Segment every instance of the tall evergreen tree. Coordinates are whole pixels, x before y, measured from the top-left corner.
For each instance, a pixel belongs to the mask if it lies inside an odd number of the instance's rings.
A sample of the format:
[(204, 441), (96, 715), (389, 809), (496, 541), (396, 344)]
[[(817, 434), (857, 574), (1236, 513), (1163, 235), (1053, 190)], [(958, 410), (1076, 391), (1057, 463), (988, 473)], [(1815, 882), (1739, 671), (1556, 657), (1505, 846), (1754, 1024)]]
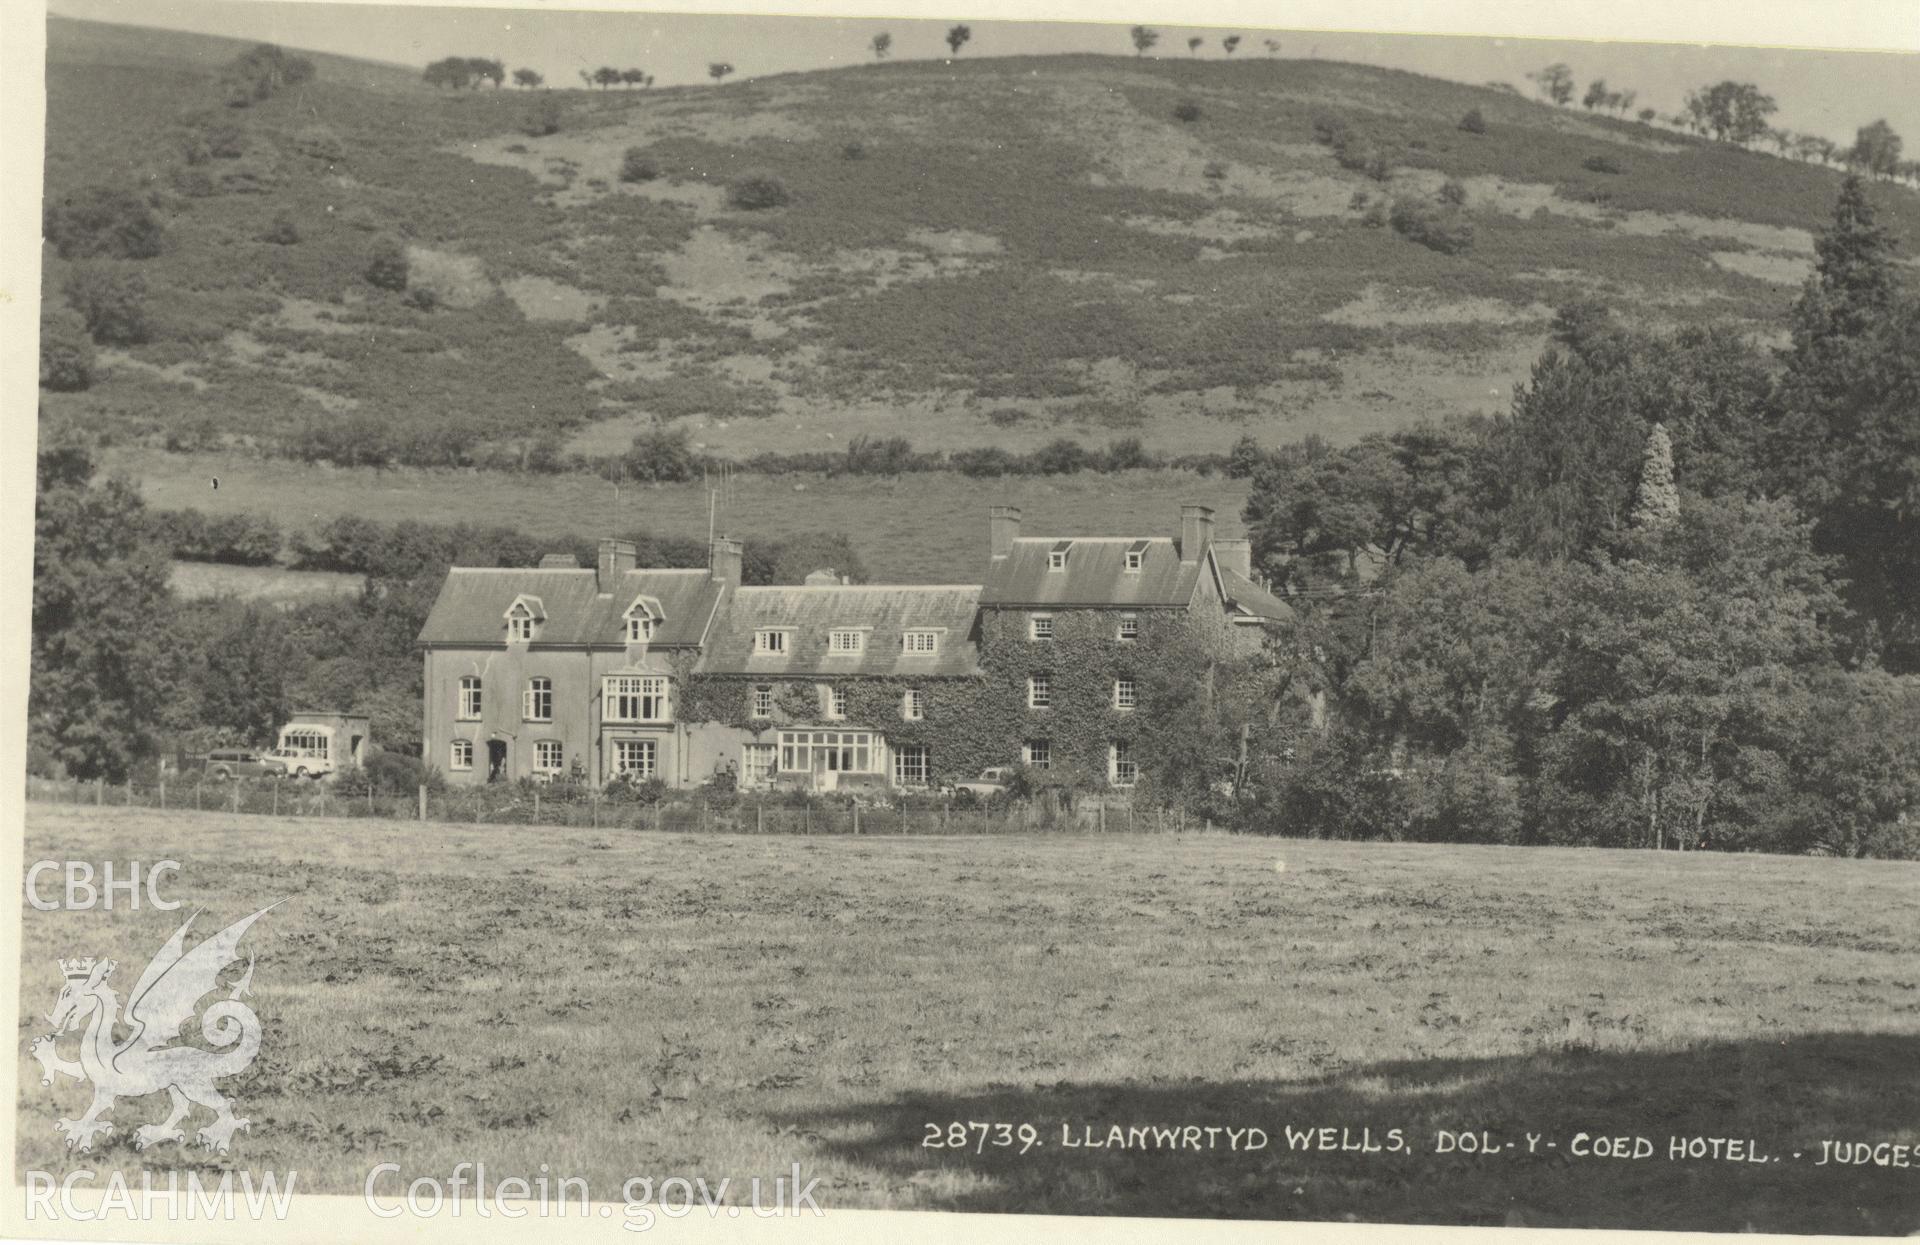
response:
[(1649, 431), (1634, 508), (1630, 521), (1633, 527), (1645, 530), (1657, 529), (1670, 524), (1679, 512), (1680, 499), (1674, 479), (1673, 447), (1664, 425), (1656, 421)]

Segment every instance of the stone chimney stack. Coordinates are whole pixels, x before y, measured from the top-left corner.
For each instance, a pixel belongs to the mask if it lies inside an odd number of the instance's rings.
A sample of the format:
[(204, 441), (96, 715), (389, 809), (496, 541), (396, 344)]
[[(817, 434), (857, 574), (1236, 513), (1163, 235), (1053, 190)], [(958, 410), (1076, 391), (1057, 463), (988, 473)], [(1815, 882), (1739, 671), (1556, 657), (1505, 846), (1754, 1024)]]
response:
[(1182, 563), (1194, 563), (1201, 559), (1212, 540), (1214, 510), (1202, 505), (1188, 504), (1182, 506), (1180, 545), (1179, 552)]
[(710, 575), (712, 580), (738, 588), (741, 582), (743, 559), (743, 543), (736, 539), (721, 537), (714, 539), (710, 547)]
[(613, 538), (601, 538), (598, 549), (596, 583), (598, 595), (606, 596), (614, 593), (618, 579), (626, 573), (635, 569), (637, 557), (634, 541)]
[(1251, 581), (1251, 542), (1247, 539), (1214, 539), (1213, 546), (1217, 562), (1222, 569), (1232, 571)]
[(1013, 545), (1019, 535), (1022, 513), (1018, 507), (1008, 506), (994, 506), (989, 511), (990, 539), (991, 558), (1000, 559), (1009, 555)]

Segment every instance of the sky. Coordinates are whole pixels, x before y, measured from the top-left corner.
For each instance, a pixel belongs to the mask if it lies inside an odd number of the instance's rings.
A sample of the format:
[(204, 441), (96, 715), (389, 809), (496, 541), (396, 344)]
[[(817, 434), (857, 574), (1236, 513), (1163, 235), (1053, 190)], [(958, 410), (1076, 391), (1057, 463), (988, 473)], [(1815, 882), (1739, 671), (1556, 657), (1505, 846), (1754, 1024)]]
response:
[[(579, 70), (603, 64), (643, 67), (662, 85), (706, 82), (709, 62), (730, 61), (738, 78), (867, 62), (872, 33), (891, 32), (894, 60), (944, 57), (947, 20), (578, 11), (538, 4), (515, 8), (465, 8), (418, 4), (269, 3), (262, 0), (49, 0), (52, 14), (216, 34), (416, 66), (449, 54), (490, 56), (541, 71), (551, 85), (574, 85)], [(1278, 39), (1282, 56), (1345, 60), (1410, 70), (1466, 82), (1505, 81), (1527, 89), (1526, 73), (1554, 60), (1571, 64), (1582, 89), (1593, 77), (1639, 93), (1638, 106), (1677, 112), (1688, 88), (1725, 78), (1755, 82), (1779, 102), (1774, 124), (1850, 142), (1856, 127), (1882, 117), (1920, 149), (1920, 53), (1836, 51), (1718, 45), (1384, 34), (1149, 23), (1162, 34), (1156, 54), (1186, 57), (1189, 36), (1204, 37), (1203, 56), (1220, 57), (1223, 34), (1244, 33), (1238, 57), (1264, 56), (1263, 39)], [(968, 20), (974, 35), (961, 54), (968, 57), (1064, 52), (1132, 53), (1128, 30), (1139, 13), (1110, 23)], [(1729, 40), (1754, 38), (1767, 7), (1763, 0), (1719, 5), (1710, 30)], [(1464, 10), (1486, 14), (1479, 29), (1541, 28), (1518, 13), (1502, 26), (1497, 2)], [(1920, 48), (1920, 3), (1900, 0), (1915, 29), (1909, 37), (1895, 18), (1891, 45)], [(1823, 22), (1814, 36), (1861, 39), (1866, 25)], [(1231, 15), (1279, 13), (1273, 5), (1233, 5)], [(1851, 0), (1856, 16), (1902, 10)], [(1699, 0), (1667, 0), (1658, 10), (1682, 14)], [(1365, 16), (1365, 4), (1347, 4), (1332, 12)], [(1311, 7), (1289, 2), (1284, 11), (1297, 19)], [(1650, 20), (1633, 29), (1669, 30)]]

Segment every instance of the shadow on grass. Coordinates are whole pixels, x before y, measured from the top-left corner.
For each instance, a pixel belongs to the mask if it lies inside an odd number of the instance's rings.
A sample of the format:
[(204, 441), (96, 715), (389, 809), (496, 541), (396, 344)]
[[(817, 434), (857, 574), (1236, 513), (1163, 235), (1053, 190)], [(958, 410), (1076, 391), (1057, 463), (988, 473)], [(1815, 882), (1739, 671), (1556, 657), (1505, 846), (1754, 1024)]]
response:
[[(997, 1087), (975, 1094), (914, 1094), (776, 1121), (818, 1139), (821, 1150), (867, 1170), (890, 1204), (961, 1211), (1813, 1233), (1904, 1234), (1920, 1228), (1920, 1152), (1908, 1167), (1817, 1165), (1825, 1141), (1920, 1144), (1920, 1035), (1829, 1033), (1766, 1041), (1703, 1043), (1680, 1051), (1568, 1049), (1518, 1057), (1390, 1062), (1300, 1081), (1068, 1083)], [(1105, 1138), (1111, 1125), (1258, 1127), (1270, 1136), (1262, 1150), (1234, 1152), (1221, 1131), (1211, 1152), (1066, 1147), (1062, 1136)], [(1018, 1146), (974, 1148), (980, 1130), (971, 1130), (966, 1150), (923, 1146), (930, 1127), (970, 1122), (1033, 1124), (1042, 1143), (1021, 1154)], [(1775, 1161), (1675, 1160), (1668, 1156), (1670, 1138), (1736, 1138)], [(1401, 1129), (1411, 1153), (1290, 1150), (1288, 1130), (1331, 1128), (1333, 1142), (1386, 1144), (1388, 1130)], [(1570, 1143), (1579, 1134), (1648, 1139), (1651, 1158), (1575, 1157)], [(1495, 1155), (1436, 1152), (1437, 1131), (1492, 1133)], [(1538, 1149), (1529, 1155), (1526, 1134), (1539, 1134)], [(849, 1188), (842, 1205), (863, 1201)]]

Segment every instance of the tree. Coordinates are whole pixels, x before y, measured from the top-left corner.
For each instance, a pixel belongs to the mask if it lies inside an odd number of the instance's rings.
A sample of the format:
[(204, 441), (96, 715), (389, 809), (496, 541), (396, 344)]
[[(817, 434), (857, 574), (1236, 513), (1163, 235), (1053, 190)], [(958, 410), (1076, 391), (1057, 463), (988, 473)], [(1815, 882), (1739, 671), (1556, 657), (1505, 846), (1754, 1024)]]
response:
[(409, 280), (409, 259), (405, 248), (396, 238), (382, 237), (374, 241), (364, 272), (366, 280), (375, 287), (395, 291), (406, 290)]
[(283, 88), (310, 80), (315, 72), (313, 63), (307, 58), (290, 54), (277, 46), (263, 43), (242, 54), (222, 69), (219, 84), (229, 107), (241, 108), (266, 100)]
[(1663, 423), (1655, 422), (1649, 431), (1635, 503), (1630, 522), (1633, 527), (1644, 530), (1653, 530), (1667, 526), (1678, 516), (1680, 505), (1679, 494), (1674, 481), (1673, 446)]
[(507, 75), (505, 64), (501, 60), (482, 57), (468, 57), (467, 64), (471, 77), (471, 85), (476, 87), (481, 80), (490, 80), (494, 85), (495, 89), (499, 89)]
[(1157, 44), (1160, 38), (1159, 32), (1149, 27), (1142, 25), (1136, 25), (1130, 30), (1131, 37), (1137, 56), (1142, 56)]
[(100, 258), (148, 259), (161, 253), (165, 229), (145, 199), (118, 187), (95, 185), (80, 188), (50, 201), (44, 214), (44, 233), (62, 259)]
[(1688, 94), (1686, 101), (1688, 114), (1698, 132), (1709, 133), (1718, 140), (1746, 145), (1764, 135), (1768, 128), (1767, 119), (1778, 109), (1773, 98), (1763, 93), (1753, 84), (1727, 80)]
[(1641, 109), (1637, 114), (1637, 118), (1642, 124), (1651, 125), (1657, 118), (1658, 114), (1656, 109), (1650, 107)]
[(1893, 178), (1900, 168), (1903, 143), (1901, 137), (1882, 119), (1858, 129), (1853, 150), (1857, 154), (1860, 165), (1877, 177)]
[(724, 62), (715, 62), (708, 65), (709, 76), (717, 83), (734, 72), (734, 65)]
[(1226, 54), (1230, 56), (1235, 52), (1242, 41), (1242, 37), (1237, 34), (1223, 37), (1222, 44), (1223, 48)]
[(176, 653), (169, 626), (173, 605), (168, 585), (171, 562), (149, 536), (144, 506), (134, 485), (116, 477), (96, 486), (91, 456), (82, 448), (55, 445), (40, 453), (32, 587), (33, 613), (28, 717), (36, 751), (80, 778), (124, 779), (135, 765), (156, 755), (158, 728), (170, 697)]
[(621, 71), (617, 68), (610, 66), (599, 66), (592, 72), (592, 81), (604, 90), (621, 81)]
[(1487, 126), (1481, 110), (1476, 107), (1471, 109), (1461, 118), (1457, 128), (1464, 132), (1483, 136), (1487, 131)]
[(951, 54), (957, 56), (963, 46), (971, 40), (972, 32), (969, 25), (963, 24), (956, 24), (948, 29), (945, 35), (945, 41), (949, 46)]
[(39, 383), (41, 387), (58, 392), (72, 392), (87, 389), (92, 382), (95, 359), (94, 345), (83, 319), (74, 310), (43, 305), (40, 326), (39, 361)]
[(1528, 79), (1536, 83), (1542, 95), (1556, 105), (1565, 106), (1573, 97), (1574, 81), (1571, 69), (1566, 63), (1554, 63), (1528, 75)]
[(1277, 56), (1282, 46), (1280, 41), (1269, 38), (1263, 40), (1263, 44), (1270, 56)]
[(472, 63), (467, 57), (449, 56), (428, 64), (423, 71), (423, 79), (428, 85), (458, 90), (468, 87), (473, 77)]
[(629, 183), (638, 183), (657, 179), (660, 174), (660, 169), (656, 161), (649, 156), (643, 147), (628, 147), (624, 153), (620, 175), (621, 181)]
[(635, 67), (625, 69), (621, 73), (621, 82), (630, 89), (634, 85), (646, 86), (651, 80), (642, 68)]
[(104, 262), (75, 265), (67, 277), (63, 289), (67, 302), (79, 313), (94, 341), (111, 345), (132, 345), (146, 342), (153, 332), (146, 311), (147, 285), (141, 273)]
[(532, 89), (540, 86), (545, 82), (542, 74), (529, 68), (522, 67), (514, 69), (512, 76), (516, 86), (525, 89)]
[(876, 60), (884, 60), (889, 56), (893, 40), (890, 32), (882, 31), (872, 36), (870, 46)]
[(1199, 48), (1203, 45), (1204, 39), (1199, 36), (1192, 36), (1186, 41), (1191, 54), (1197, 56)]
[(767, 173), (749, 173), (731, 182), (728, 188), (728, 200), (731, 205), (742, 210), (754, 211), (783, 206), (791, 202), (791, 194), (785, 183), (777, 177)]
[(1595, 79), (1590, 84), (1581, 101), (1583, 108), (1590, 110), (1602, 105), (1608, 100), (1610, 93), (1604, 79)]

